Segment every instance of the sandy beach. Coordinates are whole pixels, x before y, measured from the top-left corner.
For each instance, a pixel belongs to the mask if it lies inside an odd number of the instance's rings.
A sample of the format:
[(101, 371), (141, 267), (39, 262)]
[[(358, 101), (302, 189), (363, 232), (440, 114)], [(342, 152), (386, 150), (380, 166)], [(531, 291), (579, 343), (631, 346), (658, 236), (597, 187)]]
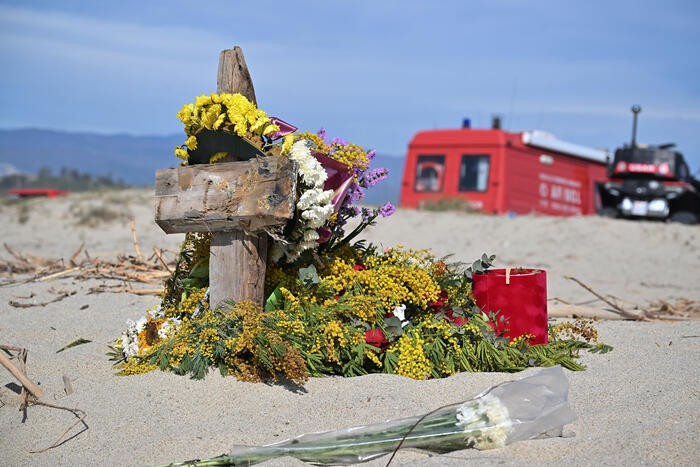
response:
[[(370, 375), (353, 378), (313, 378), (302, 388), (287, 385), (244, 383), (212, 372), (200, 382), (160, 371), (132, 377), (117, 377), (105, 352), (123, 330), (127, 319), (137, 319), (160, 300), (155, 296), (126, 293), (89, 293), (92, 288), (115, 283), (104, 280), (80, 280), (69, 275), (51, 280), (9, 284), (0, 287), (0, 344), (28, 348), (27, 375), (45, 391), (43, 401), (84, 410), (88, 428), (51, 450), (34, 454), (28, 452), (50, 445), (75, 419), (71, 412), (31, 405), (22, 419), (17, 379), (0, 367), (0, 464), (9, 466), (70, 465), (151, 465), (217, 456), (236, 444), (264, 445), (306, 433), (354, 426), (422, 414), (448, 403), (466, 400), (494, 384), (524, 376), (504, 373), (464, 373), (440, 380), (418, 381), (394, 375)], [(518, 442), (501, 449), (486, 451), (466, 450), (440, 455), (402, 449), (391, 465), (600, 465), (696, 465), (700, 456), (700, 322), (697, 308), (689, 320), (675, 317), (647, 322), (605, 319), (598, 324), (600, 339), (615, 349), (604, 355), (582, 352), (580, 361), (588, 366), (585, 372), (566, 372), (570, 385), (570, 403), (579, 418), (565, 427), (563, 437)], [(536, 267), (546, 270), (551, 308), (571, 304), (599, 310), (602, 316), (614, 317), (608, 305), (568, 277), (574, 277), (598, 293), (636, 313), (657, 302), (700, 301), (700, 227), (655, 222), (614, 220), (595, 217), (491, 216), (463, 213), (400, 210), (365, 233), (365, 239), (384, 246), (400, 244), (412, 248), (431, 248), (439, 256), (470, 263), (484, 253), (497, 255), (496, 266)], [(166, 235), (153, 222), (152, 193), (146, 189), (80, 194), (59, 198), (0, 204), (0, 238), (12, 251), (26, 255), (67, 259), (81, 247), (93, 258), (115, 259), (119, 254), (136, 254), (131, 224), (133, 218), (140, 251), (149, 257), (155, 247), (176, 252), (183, 235)], [(70, 294), (62, 300), (42, 306), (22, 308), (10, 305), (10, 301), (28, 304), (49, 301), (61, 292)], [(306, 465), (299, 461), (285, 457), (263, 465)], [(60, 348), (80, 338), (92, 341), (57, 353)], [(3, 247), (0, 260), (11, 261), (13, 256)], [(66, 396), (64, 376), (70, 381), (74, 392)], [(386, 465), (385, 457), (361, 465)]]

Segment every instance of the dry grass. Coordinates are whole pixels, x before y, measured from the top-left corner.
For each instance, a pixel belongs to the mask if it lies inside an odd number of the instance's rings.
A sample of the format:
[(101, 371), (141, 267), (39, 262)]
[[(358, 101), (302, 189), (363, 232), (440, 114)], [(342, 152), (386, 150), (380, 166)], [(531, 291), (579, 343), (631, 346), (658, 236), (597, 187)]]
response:
[(452, 197), (444, 197), (446, 198), (441, 198), (435, 201), (425, 201), (421, 202), (419, 209), (427, 211), (440, 212), (460, 212), (474, 214), (481, 213), (481, 211), (473, 206), (470, 202), (462, 198)]
[(72, 204), (69, 208), (69, 212), (75, 221), (75, 225), (87, 227), (96, 227), (102, 224), (114, 222), (119, 222), (126, 223), (133, 217), (131, 212), (120, 203), (111, 203), (104, 199), (94, 203), (87, 204), (82, 202)]

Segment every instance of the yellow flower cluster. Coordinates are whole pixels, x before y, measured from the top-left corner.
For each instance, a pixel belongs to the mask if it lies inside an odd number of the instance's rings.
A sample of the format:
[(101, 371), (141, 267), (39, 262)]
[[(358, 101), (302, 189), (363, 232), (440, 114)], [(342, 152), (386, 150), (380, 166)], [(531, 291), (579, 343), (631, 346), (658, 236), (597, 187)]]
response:
[(280, 290), (285, 300), (289, 305), (292, 312), (298, 312), (300, 309), (300, 302), (298, 298), (290, 291), (286, 287), (281, 287)]
[(195, 355), (197, 348), (197, 335), (194, 331), (194, 327), (187, 323), (184, 323), (177, 333), (178, 338), (174, 342), (173, 346), (169, 353), (169, 365), (172, 367), (180, 366), (184, 357), (187, 356), (191, 357)]
[(197, 309), (202, 307), (206, 293), (206, 288), (202, 288), (191, 291), (180, 303), (178, 307), (168, 307), (164, 309), (165, 317), (190, 317)]
[(440, 287), (427, 271), (419, 267), (409, 267), (397, 264), (367, 262), (367, 268), (363, 270), (356, 270), (342, 259), (338, 258), (329, 266), (329, 274), (322, 278), (324, 284), (333, 288), (337, 293), (352, 290), (356, 287), (361, 287), (365, 295), (375, 297), (379, 306), (390, 311), (400, 304), (412, 304), (425, 309), (429, 302), (437, 300), (440, 292)]
[(424, 347), (425, 340), (418, 333), (410, 330), (399, 338), (398, 347), (398, 362), (395, 370), (396, 374), (405, 376), (419, 380), (427, 379), (430, 375), (430, 362), (425, 354)]
[(346, 346), (348, 342), (344, 332), (345, 328), (341, 322), (337, 320), (331, 320), (322, 327), (323, 331), (325, 347), (325, 351), (330, 361), (335, 361), (336, 363), (340, 363), (340, 359), (338, 354), (338, 350)]
[(233, 125), (233, 131), (240, 136), (245, 136), (247, 132), (256, 135), (265, 135), (280, 130), (278, 126), (271, 123), (266, 113), (258, 108), (244, 96), (240, 94), (221, 93), (220, 94), (203, 95), (197, 96), (195, 104), (189, 103), (184, 105), (177, 115), (185, 126), (185, 132), (189, 135), (194, 135), (203, 128), (216, 131), (227, 124)]
[(147, 360), (131, 358), (119, 364), (119, 370), (118, 375), (125, 376), (134, 375), (147, 373), (159, 369), (158, 365), (154, 364), (150, 364)]
[(550, 331), (551, 340), (563, 340), (570, 339), (574, 340), (580, 337), (587, 342), (591, 342), (595, 344), (600, 344), (598, 333), (596, 325), (598, 321), (597, 319), (589, 319), (579, 318), (572, 322), (568, 321), (556, 324)]
[(353, 143), (348, 143), (344, 146), (337, 143), (332, 143), (328, 145), (315, 133), (306, 132), (297, 136), (297, 140), (306, 140), (311, 143), (311, 147), (317, 151), (327, 155), (333, 159), (341, 163), (351, 170), (356, 168), (364, 172), (369, 166), (370, 162), (366, 152), (362, 147)]
[(212, 328), (208, 328), (199, 333), (200, 349), (200, 353), (205, 357), (213, 361), (214, 359), (214, 349), (216, 342), (220, 341), (221, 337), (216, 329)]
[(376, 296), (367, 294), (360, 294), (358, 295), (353, 295), (350, 300), (350, 315), (372, 326), (377, 323), (379, 316), (378, 311), (380, 307)]
[(512, 347), (520, 349), (526, 349), (529, 344), (530, 340), (535, 338), (535, 335), (531, 334), (523, 334), (512, 339), (508, 344), (511, 348)]
[(382, 368), (383, 364), (375, 351), (368, 348), (366, 348), (364, 352), (364, 356), (369, 360), (375, 364), (378, 368)]
[[(243, 95), (239, 94), (223, 93), (197, 96), (195, 103), (186, 103), (176, 115), (185, 126), (185, 133), (189, 136), (185, 143), (186, 147), (178, 146), (175, 150), (175, 155), (181, 159), (188, 160), (188, 149), (193, 150), (197, 148), (196, 135), (202, 130), (225, 130), (236, 134), (241, 137), (250, 136), (263, 136), (279, 130), (279, 126), (272, 123), (265, 112), (259, 109)], [(291, 142), (284, 141), (290, 146)]]
[[(432, 272), (435, 267), (435, 258), (430, 249), (421, 249), (417, 250), (411, 249), (404, 249), (403, 245), (399, 244), (396, 247), (387, 249), (383, 254), (368, 257), (365, 262), (365, 266), (372, 267), (385, 264), (409, 266), (412, 267), (422, 267)], [(440, 262), (443, 266), (437, 266), (444, 271), (444, 263)]]
[(441, 339), (449, 345), (448, 350), (456, 354), (461, 353), (461, 348), (457, 340), (453, 334), (453, 325), (445, 320), (436, 320), (420, 324), (421, 328), (428, 331), (436, 337)]

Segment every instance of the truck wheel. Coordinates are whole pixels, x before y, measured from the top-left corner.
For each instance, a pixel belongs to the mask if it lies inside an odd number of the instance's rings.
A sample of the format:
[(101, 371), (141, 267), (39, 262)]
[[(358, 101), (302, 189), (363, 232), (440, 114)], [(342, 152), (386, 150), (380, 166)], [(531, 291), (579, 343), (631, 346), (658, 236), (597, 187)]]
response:
[(617, 209), (613, 207), (603, 207), (597, 211), (598, 215), (602, 217), (613, 218), (617, 218), (619, 217), (619, 213)]
[(690, 211), (679, 211), (671, 214), (670, 219), (672, 222), (676, 222), (689, 225), (696, 224), (698, 221), (698, 217)]

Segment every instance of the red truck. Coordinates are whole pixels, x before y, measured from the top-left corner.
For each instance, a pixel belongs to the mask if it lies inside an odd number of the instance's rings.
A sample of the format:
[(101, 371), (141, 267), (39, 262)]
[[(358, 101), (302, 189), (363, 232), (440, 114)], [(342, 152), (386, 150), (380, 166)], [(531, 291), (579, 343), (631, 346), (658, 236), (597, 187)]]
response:
[(474, 209), (495, 214), (513, 213), (522, 214), (536, 212), (551, 215), (582, 215), (595, 214), (600, 205), (595, 183), (606, 181), (608, 152), (562, 141), (547, 133), (537, 131), (511, 132), (498, 128), (484, 129), (471, 129), (466, 124), (464, 128), (420, 131), (412, 139), (408, 148), (400, 195), (400, 206), (414, 209), (426, 203), (435, 202), (445, 198), (459, 198), (468, 202)]

